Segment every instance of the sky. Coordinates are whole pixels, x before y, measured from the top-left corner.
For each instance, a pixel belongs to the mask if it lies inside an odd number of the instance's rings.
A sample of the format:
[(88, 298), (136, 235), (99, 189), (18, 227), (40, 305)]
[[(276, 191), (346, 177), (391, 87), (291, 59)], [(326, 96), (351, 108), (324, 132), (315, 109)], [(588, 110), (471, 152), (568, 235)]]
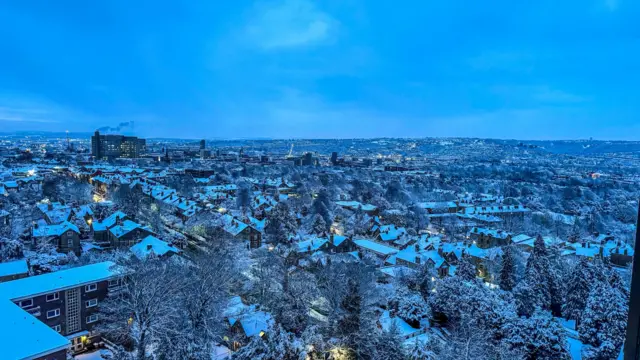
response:
[(406, 137), (468, 137), (534, 139), (575, 139), (579, 138), (640, 140), (640, 0), (545, 0), (529, 1), (407, 0), (385, 1), (352, 0), (186, 1), (141, 0), (77, 1), (34, 1), (10, 0), (0, 3), (0, 132), (27, 130), (84, 132), (133, 120), (134, 127), (126, 130), (145, 137), (203, 138), (337, 138)]

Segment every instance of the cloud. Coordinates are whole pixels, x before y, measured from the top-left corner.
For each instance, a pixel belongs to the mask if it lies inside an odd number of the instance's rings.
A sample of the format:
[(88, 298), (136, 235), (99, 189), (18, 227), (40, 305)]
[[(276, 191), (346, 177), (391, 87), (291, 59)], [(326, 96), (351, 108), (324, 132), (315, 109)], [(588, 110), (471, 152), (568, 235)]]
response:
[(311, 1), (305, 0), (284, 0), (276, 2), (261, 3), (254, 8), (245, 29), (245, 35), (252, 44), (265, 50), (269, 50), (300, 47), (324, 42), (336, 31), (337, 21), (327, 14), (317, 9)]

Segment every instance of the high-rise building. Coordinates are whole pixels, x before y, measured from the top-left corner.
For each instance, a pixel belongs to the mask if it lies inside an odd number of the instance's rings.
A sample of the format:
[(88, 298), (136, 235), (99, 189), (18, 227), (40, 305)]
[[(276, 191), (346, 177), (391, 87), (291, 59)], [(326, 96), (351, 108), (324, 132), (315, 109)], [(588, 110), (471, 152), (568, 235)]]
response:
[(338, 153), (336, 152), (332, 152), (330, 160), (332, 165), (336, 165), (337, 161)]
[[(632, 274), (631, 286), (629, 302), (629, 307), (627, 328), (626, 339), (624, 347), (624, 360), (640, 359), (640, 258), (634, 255)], [(640, 216), (636, 226), (635, 249), (640, 249)]]
[(117, 135), (101, 135), (97, 130), (91, 139), (92, 156), (97, 159), (130, 158), (137, 158), (146, 151), (146, 140), (131, 136)]

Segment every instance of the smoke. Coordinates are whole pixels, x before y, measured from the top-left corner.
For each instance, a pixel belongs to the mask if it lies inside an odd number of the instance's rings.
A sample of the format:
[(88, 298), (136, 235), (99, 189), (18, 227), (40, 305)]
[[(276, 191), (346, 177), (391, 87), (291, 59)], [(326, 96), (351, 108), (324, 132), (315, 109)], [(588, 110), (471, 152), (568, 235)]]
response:
[(126, 122), (123, 122), (118, 125), (115, 127), (106, 126), (98, 128), (97, 131), (102, 132), (119, 132), (126, 128), (131, 127), (132, 129), (134, 125), (134, 121), (130, 121)]

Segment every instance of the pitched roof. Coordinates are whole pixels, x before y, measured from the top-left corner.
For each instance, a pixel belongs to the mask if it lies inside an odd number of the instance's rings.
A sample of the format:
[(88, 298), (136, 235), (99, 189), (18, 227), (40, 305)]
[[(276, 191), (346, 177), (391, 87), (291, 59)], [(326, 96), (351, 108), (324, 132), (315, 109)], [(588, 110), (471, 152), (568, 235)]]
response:
[(79, 234), (79, 230), (77, 226), (67, 221), (62, 222), (62, 223), (54, 225), (44, 225), (32, 228), (32, 237), (39, 237), (60, 236), (69, 230), (75, 232)]
[(176, 253), (176, 254), (181, 252), (181, 250), (173, 246), (168, 243), (157, 238), (153, 236), (149, 235), (139, 243), (134, 245), (130, 249), (134, 254), (134, 255), (140, 259), (146, 258), (148, 256), (152, 253), (158, 256), (162, 256), (170, 252)]

